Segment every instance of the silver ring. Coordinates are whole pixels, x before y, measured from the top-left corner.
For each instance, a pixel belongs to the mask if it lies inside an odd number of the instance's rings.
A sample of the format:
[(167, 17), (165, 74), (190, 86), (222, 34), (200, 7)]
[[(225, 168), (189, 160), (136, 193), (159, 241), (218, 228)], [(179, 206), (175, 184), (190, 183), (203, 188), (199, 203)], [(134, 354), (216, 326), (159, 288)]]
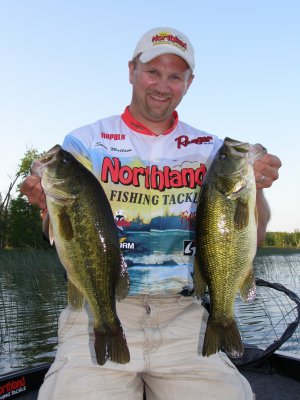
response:
[(263, 173), (261, 177), (259, 178), (261, 179), (256, 180), (257, 183), (262, 184), (265, 178), (265, 177)]

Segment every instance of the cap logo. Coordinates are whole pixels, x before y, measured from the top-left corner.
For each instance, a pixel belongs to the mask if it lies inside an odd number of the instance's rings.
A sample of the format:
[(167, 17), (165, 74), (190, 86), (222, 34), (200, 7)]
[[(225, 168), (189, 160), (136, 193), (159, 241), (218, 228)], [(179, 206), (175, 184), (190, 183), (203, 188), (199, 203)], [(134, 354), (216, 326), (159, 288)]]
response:
[(181, 40), (178, 36), (175, 36), (169, 33), (168, 33), (161, 32), (161, 33), (156, 35), (152, 37), (152, 41), (153, 45), (159, 45), (163, 44), (172, 45), (177, 47), (183, 51), (186, 51), (187, 49), (187, 44)]

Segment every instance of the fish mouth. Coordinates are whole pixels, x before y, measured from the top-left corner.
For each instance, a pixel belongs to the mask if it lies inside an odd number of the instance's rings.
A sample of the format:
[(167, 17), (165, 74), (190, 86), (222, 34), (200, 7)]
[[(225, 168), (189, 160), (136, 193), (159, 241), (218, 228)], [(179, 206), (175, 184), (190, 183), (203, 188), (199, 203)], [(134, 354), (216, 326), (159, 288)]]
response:
[(69, 194), (65, 192), (64, 187), (67, 184), (74, 178), (71, 176), (60, 178), (56, 178), (52, 171), (51, 167), (56, 165), (59, 161), (60, 153), (63, 152), (61, 145), (56, 145), (49, 150), (39, 158), (32, 163), (31, 168), (31, 175), (38, 176), (41, 180), (41, 184), (47, 197), (51, 198), (57, 203), (65, 206), (68, 202), (72, 202), (76, 199), (76, 195)]
[(258, 144), (251, 145), (249, 152), (249, 163), (253, 165), (254, 162), (260, 159), (267, 153), (267, 149), (262, 145), (257, 143)]
[(224, 142), (230, 149), (231, 155), (240, 157), (249, 152), (251, 146), (250, 145), (248, 142), (241, 142), (237, 140), (232, 139), (228, 137), (227, 136), (224, 140)]
[(59, 145), (55, 145), (43, 155), (38, 159), (33, 161), (31, 165), (30, 170), (31, 175), (36, 176), (41, 178), (44, 172), (44, 169), (50, 165), (56, 163), (57, 159), (57, 155), (60, 150), (61, 150), (61, 146)]
[(237, 158), (241, 157), (247, 153), (248, 162), (249, 162), (252, 166), (255, 161), (260, 159), (267, 153), (267, 149), (262, 145), (257, 143), (253, 145), (246, 142), (241, 142), (237, 140), (227, 137), (224, 139), (224, 143), (230, 148), (231, 155), (235, 158)]
[[(239, 177), (244, 170), (248, 158), (251, 145), (247, 142), (243, 142), (227, 137), (224, 140), (223, 145), (220, 149), (219, 157), (222, 162), (222, 168), (219, 172), (219, 175), (226, 177), (230, 179), (235, 176)], [(223, 160), (225, 162), (223, 165)]]

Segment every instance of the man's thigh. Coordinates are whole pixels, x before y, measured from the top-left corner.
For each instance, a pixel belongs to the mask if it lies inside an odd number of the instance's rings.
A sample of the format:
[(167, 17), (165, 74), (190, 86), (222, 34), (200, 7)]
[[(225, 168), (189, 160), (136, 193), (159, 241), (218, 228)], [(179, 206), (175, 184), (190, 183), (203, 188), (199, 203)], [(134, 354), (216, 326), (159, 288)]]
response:
[[(97, 363), (94, 350), (94, 339), (93, 326), (94, 322), (88, 307), (80, 311), (74, 311), (68, 306), (61, 314), (59, 320), (59, 332), (58, 347), (55, 360), (45, 377), (44, 382), (40, 390), (38, 400), (80, 400), (84, 399), (91, 400), (143, 400), (144, 385), (140, 376), (136, 372), (135, 366), (133, 362), (123, 365), (116, 364), (109, 361), (103, 366), (99, 366)], [(131, 358), (135, 359), (133, 350)]]
[(213, 400), (253, 400), (253, 394), (249, 383), (240, 373), (224, 353), (220, 353), (205, 357), (201, 356), (204, 334), (206, 329), (207, 313), (199, 303), (196, 301), (191, 303), (175, 318), (160, 326), (159, 333), (160, 340), (154, 345), (149, 353), (149, 370), (142, 374), (146, 384), (147, 400), (194, 400), (198, 399)]
[(80, 400), (84, 399), (89, 400), (142, 400), (144, 391), (144, 383), (139, 375), (132, 372), (123, 371), (106, 368), (102, 368), (92, 363), (90, 359), (77, 358), (77, 359), (55, 361), (46, 375), (45, 380), (39, 392), (38, 400)]
[(164, 374), (145, 374), (144, 377), (146, 392), (146, 396), (147, 400), (234, 400), (253, 400), (255, 397), (247, 380), (235, 370), (228, 367), (218, 371), (214, 371), (210, 374), (208, 368), (204, 374), (195, 370), (188, 374), (187, 372)]

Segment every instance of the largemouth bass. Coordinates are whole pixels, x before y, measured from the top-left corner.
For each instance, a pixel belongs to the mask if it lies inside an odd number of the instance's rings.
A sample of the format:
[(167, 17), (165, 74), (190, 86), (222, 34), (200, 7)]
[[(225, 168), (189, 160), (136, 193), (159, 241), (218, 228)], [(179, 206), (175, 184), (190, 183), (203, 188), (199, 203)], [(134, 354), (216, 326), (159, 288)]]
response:
[(111, 208), (105, 193), (101, 185), (94, 175), (89, 171), (68, 152), (57, 145), (50, 150), (32, 165), (32, 174), (41, 176), (41, 183), (45, 193), (50, 222), (49, 227), (49, 241), (54, 242), (59, 257), (67, 272), (69, 289), (69, 303), (76, 308), (82, 307), (84, 298), (88, 301), (94, 317), (95, 351), (98, 364), (103, 365), (109, 359), (117, 363), (125, 364), (131, 360), (124, 332), (116, 312), (116, 297), (123, 298), (129, 293), (129, 278), (125, 262), (122, 257), (117, 233)]
[(255, 298), (256, 290), (253, 268), (253, 260), (256, 254), (257, 242), (256, 184), (252, 165), (255, 160), (262, 157), (267, 151), (263, 146), (240, 142), (226, 137), (224, 142), (215, 157), (205, 177), (197, 207), (195, 236), (196, 242), (196, 250), (194, 276), (194, 283), (195, 291), (198, 296), (203, 296), (208, 285), (211, 307), (206, 329), (202, 352), (205, 357), (222, 350), (232, 357), (237, 358), (243, 356), (243, 347), (239, 331), (234, 316), (234, 302), (238, 289), (241, 297), (244, 301), (250, 301)]

